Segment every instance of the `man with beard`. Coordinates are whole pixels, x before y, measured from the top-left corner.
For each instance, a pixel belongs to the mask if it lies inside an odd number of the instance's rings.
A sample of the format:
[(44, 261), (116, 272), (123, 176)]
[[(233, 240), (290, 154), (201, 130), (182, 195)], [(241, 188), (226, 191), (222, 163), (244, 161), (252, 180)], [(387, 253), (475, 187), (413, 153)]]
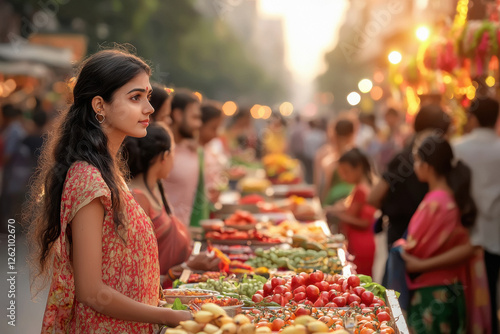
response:
[(173, 168), (167, 179), (164, 180), (165, 193), (170, 204), (176, 215), (182, 222), (188, 226), (199, 226), (199, 221), (208, 217), (208, 203), (205, 193), (205, 184), (203, 176), (203, 150), (198, 144), (196, 139), (200, 128), (202, 124), (201, 116), (200, 101), (191, 91), (180, 91), (176, 92), (172, 100), (171, 111), (172, 124), (170, 125), (174, 138), (175, 143), (172, 153), (175, 155)]

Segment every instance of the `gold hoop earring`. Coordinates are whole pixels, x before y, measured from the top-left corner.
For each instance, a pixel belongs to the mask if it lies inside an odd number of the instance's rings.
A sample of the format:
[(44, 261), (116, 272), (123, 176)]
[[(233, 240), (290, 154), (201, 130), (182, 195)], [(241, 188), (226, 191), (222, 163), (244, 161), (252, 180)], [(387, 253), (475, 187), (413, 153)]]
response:
[[(97, 113), (96, 112), (95, 117), (98, 122), (98, 123), (102, 124), (104, 122), (105, 118), (105, 116), (101, 114)], [(102, 118), (100, 121), (99, 116), (103, 117)]]

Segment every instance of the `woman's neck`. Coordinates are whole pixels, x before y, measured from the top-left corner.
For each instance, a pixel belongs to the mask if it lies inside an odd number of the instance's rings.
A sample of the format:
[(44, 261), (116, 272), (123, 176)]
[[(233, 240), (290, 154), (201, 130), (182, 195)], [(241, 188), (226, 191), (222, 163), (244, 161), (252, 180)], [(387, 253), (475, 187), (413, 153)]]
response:
[(138, 188), (146, 192), (151, 195), (152, 195), (154, 200), (159, 203), (160, 201), (156, 196), (155, 191), (157, 186), (157, 182), (158, 180), (155, 174), (150, 171), (147, 175), (145, 179), (144, 175), (144, 173), (139, 174), (134, 177), (130, 184), (132, 188)]
[(431, 176), (428, 182), (429, 187), (429, 191), (443, 190), (446, 191), (450, 192), (451, 190), (446, 180), (446, 177), (442, 176)]
[(154, 193), (154, 191), (156, 188), (158, 180), (156, 173), (154, 173), (151, 169), (147, 175), (146, 179), (145, 180), (143, 175), (142, 178), (143, 182), (146, 182), (148, 188)]
[(337, 151), (339, 155), (341, 155), (347, 151), (353, 147), (351, 146), (353, 146), (351, 141), (346, 139), (338, 139), (335, 145)]
[(125, 138), (125, 136), (119, 135), (121, 136), (116, 136), (108, 135), (108, 147), (110, 154), (113, 159), (116, 159), (121, 146)]
[(367, 177), (366, 176), (362, 176), (358, 181), (354, 183), (355, 186), (364, 185), (369, 187), (370, 185), (370, 183)]

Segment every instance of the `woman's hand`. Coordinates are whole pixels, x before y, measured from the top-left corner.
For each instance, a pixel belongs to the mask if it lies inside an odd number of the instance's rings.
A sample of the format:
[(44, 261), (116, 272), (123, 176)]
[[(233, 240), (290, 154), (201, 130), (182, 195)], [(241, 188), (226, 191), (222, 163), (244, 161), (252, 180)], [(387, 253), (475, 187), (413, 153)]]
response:
[(470, 258), (474, 255), (475, 251), (480, 250), (480, 246), (473, 246), (469, 243), (467, 243), (453, 248), (441, 254), (429, 258), (423, 259), (418, 258), (407, 253), (403, 250), (400, 254), (406, 263), (406, 268), (409, 273), (418, 273), (444, 269), (447, 268), (451, 268), (465, 265)]
[(203, 252), (189, 259), (186, 264), (189, 268), (193, 270), (208, 271), (218, 271), (218, 266), (220, 262), (220, 260), (218, 257), (210, 256), (205, 252)]
[(193, 320), (193, 317), (190, 311), (174, 310), (166, 308), (165, 307), (163, 314), (163, 319), (161, 324), (166, 325), (172, 327), (178, 326), (181, 321)]
[(403, 249), (402, 249), (400, 254), (406, 264), (406, 268), (407, 272), (411, 273), (415, 273), (424, 272), (425, 270), (425, 261), (415, 256), (409, 254)]
[(341, 201), (337, 201), (334, 205), (329, 206), (325, 208), (325, 213), (328, 214), (335, 216), (345, 212), (346, 210), (345, 202), (343, 200), (339, 200)]

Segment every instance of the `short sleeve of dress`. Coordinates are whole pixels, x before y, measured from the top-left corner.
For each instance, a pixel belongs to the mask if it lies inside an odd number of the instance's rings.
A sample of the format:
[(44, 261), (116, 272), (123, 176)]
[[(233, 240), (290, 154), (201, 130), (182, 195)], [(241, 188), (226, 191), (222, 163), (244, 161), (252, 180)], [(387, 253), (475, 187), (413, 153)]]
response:
[(68, 171), (63, 192), (61, 213), (67, 217), (61, 221), (67, 223), (71, 222), (79, 210), (98, 197), (105, 208), (106, 214), (111, 212), (111, 193), (99, 170), (95, 167), (85, 162), (75, 162)]
[(352, 202), (354, 203), (365, 204), (367, 195), (366, 191), (360, 187), (358, 186), (353, 189), (353, 194)]

